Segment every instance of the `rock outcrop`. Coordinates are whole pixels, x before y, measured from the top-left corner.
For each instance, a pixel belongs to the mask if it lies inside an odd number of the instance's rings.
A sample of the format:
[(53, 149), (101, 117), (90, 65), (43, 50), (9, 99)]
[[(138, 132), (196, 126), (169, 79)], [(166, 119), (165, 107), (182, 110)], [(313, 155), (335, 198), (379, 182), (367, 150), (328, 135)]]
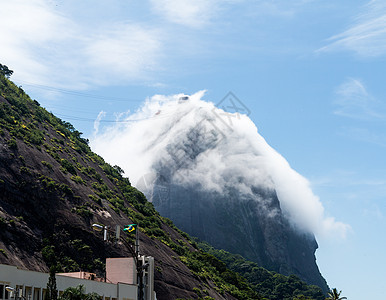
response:
[[(5, 77), (0, 74), (0, 165), (0, 263), (9, 264), (32, 270), (47, 271), (51, 265), (61, 272), (85, 270), (92, 271), (103, 277), (103, 262), (106, 257), (127, 256), (131, 253), (125, 243), (106, 242), (91, 229), (92, 223), (101, 223), (111, 227), (133, 223), (140, 224), (140, 253), (155, 257), (155, 288), (158, 299), (196, 299), (204, 295), (217, 299), (259, 299), (258, 294), (237, 275), (230, 272), (223, 263), (199, 249), (196, 243), (167, 219), (163, 218), (137, 189), (132, 186), (120, 167), (109, 165), (89, 148), (88, 143), (70, 123), (61, 120), (41, 107)], [(293, 273), (308, 281), (324, 288), (324, 284), (310, 278), (318, 275), (313, 253), (317, 247), (312, 235), (303, 236), (294, 231), (282, 214), (274, 189), (262, 185), (250, 186), (251, 192), (243, 193), (234, 185), (221, 184), (222, 190), (206, 189), (194, 178), (185, 175), (185, 181), (177, 180), (173, 175), (180, 170), (188, 170), (190, 165), (197, 163), (203, 151), (214, 148), (219, 134), (215, 133), (211, 139), (202, 139), (199, 126), (189, 132), (186, 143), (177, 143), (178, 149), (185, 155), (184, 162), (174, 156), (169, 162), (157, 161), (155, 168), (160, 174), (153, 183), (150, 198), (165, 216), (169, 216), (189, 232), (211, 242), (216, 246), (242, 254), (272, 269), (287, 274)], [(166, 151), (172, 151), (175, 144), (170, 143)], [(225, 181), (232, 178), (224, 174), (220, 174)], [(125, 236), (128, 242), (133, 243), (133, 237)], [(243, 176), (237, 176), (239, 183), (243, 181)], [(321, 300), (323, 295), (317, 291)]]
[(229, 190), (223, 193), (209, 193), (197, 187), (181, 187), (175, 184), (167, 185), (158, 182), (154, 187), (152, 202), (160, 214), (171, 219), (178, 227), (192, 235), (201, 239), (220, 249), (224, 249), (232, 253), (240, 254), (247, 259), (256, 262), (263, 267), (286, 275), (295, 274), (308, 283), (320, 286), (324, 291), (328, 290), (326, 282), (320, 273), (316, 263), (315, 252), (318, 247), (313, 234), (300, 232), (293, 227), (283, 215), (275, 192), (258, 188), (254, 189), (254, 197), (241, 195), (236, 191)]
[[(33, 101), (19, 88), (0, 74), (0, 136), (0, 263), (14, 265), (25, 269), (48, 272), (50, 266), (55, 266), (58, 272), (87, 271), (96, 272), (99, 277), (103, 277), (104, 268), (103, 264), (105, 257), (119, 257), (132, 255), (127, 246), (113, 242), (104, 242), (102, 236), (92, 230), (92, 223), (101, 223), (113, 228), (117, 225), (123, 226), (134, 222), (142, 224), (139, 236), (141, 254), (155, 257), (155, 289), (158, 299), (197, 298), (197, 291), (205, 290), (207, 295), (215, 299), (237, 299), (227, 292), (219, 293), (215, 284), (209, 279), (205, 280), (195, 275), (178, 257), (182, 254), (199, 252), (168, 219), (166, 223), (147, 201), (141, 192), (132, 187), (128, 179), (123, 177), (119, 168), (108, 165), (102, 158), (91, 151), (86, 140), (82, 138), (72, 125), (59, 119), (39, 106), (38, 101)], [(178, 242), (179, 255), (170, 247)], [(163, 242), (152, 234), (152, 229), (167, 242)], [(125, 236), (129, 242), (133, 243), (129, 236)]]
[[(297, 213), (288, 209), (289, 200), (284, 201), (285, 195), (280, 199), (277, 194), (278, 183), (275, 179), (275, 171), (281, 168), (291, 176), (295, 173), (284, 159), (272, 149), (258, 133), (256, 127), (247, 116), (242, 116), (227, 114), (208, 103), (194, 97), (185, 103), (169, 101), (160, 105), (161, 111), (152, 121), (153, 126), (147, 129), (145, 121), (129, 128), (128, 132), (141, 128), (149, 132), (147, 136), (135, 142), (144, 150), (140, 154), (152, 161), (146, 173), (135, 185), (146, 194), (160, 214), (171, 219), (178, 226), (190, 234), (208, 242), (215, 247), (239, 254), (255, 262), (268, 269), (285, 274), (294, 274), (309, 283), (319, 285), (325, 292), (329, 289), (316, 264), (315, 252), (318, 247), (314, 236), (309, 228), (298, 226), (298, 220), (290, 215), (297, 215), (300, 219), (305, 218), (305, 212)], [(297, 205), (303, 201), (305, 205), (314, 205), (314, 199), (301, 199)], [(142, 110), (146, 112), (151, 108), (155, 109), (156, 104), (151, 103)], [(287, 203), (287, 212), (283, 208), (283, 203)], [(232, 123), (227, 123), (227, 117), (232, 118)]]

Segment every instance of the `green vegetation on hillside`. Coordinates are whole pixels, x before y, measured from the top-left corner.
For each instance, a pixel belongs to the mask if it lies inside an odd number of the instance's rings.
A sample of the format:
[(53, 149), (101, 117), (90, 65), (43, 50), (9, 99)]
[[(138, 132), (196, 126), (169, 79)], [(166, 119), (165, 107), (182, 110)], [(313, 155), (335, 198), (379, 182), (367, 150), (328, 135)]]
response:
[[(221, 250), (216, 250), (208, 245), (200, 244), (200, 246), (185, 233), (176, 228), (169, 219), (161, 217), (154, 207), (141, 192), (131, 186), (129, 179), (122, 176), (123, 170), (117, 166), (111, 166), (89, 148), (87, 139), (81, 137), (82, 133), (76, 130), (71, 124), (56, 117), (40, 106), (38, 102), (30, 99), (27, 94), (8, 79), (6, 74), (0, 73), (0, 134), (7, 142), (8, 147), (14, 157), (18, 159), (21, 165), (19, 172), (32, 183), (27, 188), (44, 190), (45, 193), (57, 195), (61, 201), (69, 201), (72, 205), (72, 212), (89, 223), (93, 216), (92, 211), (101, 211), (110, 208), (120, 215), (125, 215), (134, 223), (139, 224), (140, 231), (150, 238), (166, 245), (174, 251), (173, 259), (183, 262), (191, 271), (194, 276), (209, 284), (209, 280), (216, 285), (215, 289), (222, 295), (228, 293), (239, 299), (322, 299), (321, 290), (316, 287), (307, 285), (294, 276), (284, 276), (270, 272), (240, 257)], [(102, 261), (89, 241), (72, 238), (68, 228), (57, 228), (56, 232), (42, 240), (42, 256), (48, 266), (63, 272), (83, 270), (92, 271), (104, 269)], [(47, 160), (39, 160), (40, 170), (33, 170), (24, 165), (24, 158), (19, 155), (18, 148), (25, 145), (47, 154)], [(195, 292), (199, 298), (210, 299), (207, 293), (206, 285), (195, 287)], [(67, 184), (50, 178), (53, 171), (61, 172), (62, 177), (68, 178)], [(89, 193), (84, 200), (74, 192), (78, 186), (88, 189)], [(178, 238), (172, 236), (168, 231), (169, 226), (180, 234)], [(7, 226), (15, 220), (0, 220), (0, 226)], [(159, 262), (155, 271), (162, 273), (163, 262)], [(133, 243), (133, 237), (126, 236), (127, 241)]]
[(304, 297), (304, 299), (311, 299), (324, 300), (325, 298), (322, 291), (318, 286), (312, 285), (308, 285), (304, 282), (294, 275), (286, 276), (270, 271), (258, 266), (258, 264), (246, 260), (242, 256), (230, 253), (224, 250), (218, 250), (206, 243), (199, 243), (199, 247), (208, 253), (214, 256), (220, 260), (231, 270), (243, 276), (255, 290), (259, 292), (264, 298), (277, 300), (294, 299), (297, 297)]
[(341, 298), (341, 295), (342, 291), (337, 292), (339, 291), (335, 288), (333, 288), (328, 294), (328, 298), (327, 296), (326, 300), (342, 300), (347, 299), (347, 297), (343, 297), (343, 295)]
[[(106, 199), (116, 212), (122, 212), (137, 219), (141, 219), (145, 216), (158, 215), (153, 206), (143, 194), (131, 186), (130, 181), (122, 176), (123, 171), (120, 167), (107, 164), (101, 157), (91, 151), (88, 145), (88, 140), (81, 137), (82, 133), (76, 130), (71, 124), (56, 117), (40, 106), (38, 102), (30, 99), (23, 89), (16, 86), (4, 76), (0, 76), (0, 95), (5, 98), (8, 102), (0, 101), (0, 127), (4, 135), (4, 129), (11, 135), (8, 144), (10, 149), (17, 150), (19, 140), (30, 146), (46, 152), (60, 164), (60, 170), (64, 173), (70, 173), (74, 182), (84, 184), (91, 182), (95, 194), (89, 198), (100, 204), (100, 199)], [(88, 161), (98, 164), (110, 181), (116, 185), (116, 190), (109, 186), (103, 180), (100, 173), (90, 166), (86, 166)], [(123, 204), (126, 199), (139, 213), (134, 213), (133, 209)], [(43, 165), (51, 169), (53, 168), (52, 164), (42, 160)], [(79, 154), (79, 156), (71, 155), (70, 147)], [(51, 186), (60, 185), (51, 180)], [(85, 162), (78, 162), (80, 156)], [(45, 131), (52, 133), (48, 136)]]
[(0, 64), (0, 74), (2, 74), (2, 75), (7, 77), (8, 79), (13, 73), (13, 71), (11, 70), (5, 65)]

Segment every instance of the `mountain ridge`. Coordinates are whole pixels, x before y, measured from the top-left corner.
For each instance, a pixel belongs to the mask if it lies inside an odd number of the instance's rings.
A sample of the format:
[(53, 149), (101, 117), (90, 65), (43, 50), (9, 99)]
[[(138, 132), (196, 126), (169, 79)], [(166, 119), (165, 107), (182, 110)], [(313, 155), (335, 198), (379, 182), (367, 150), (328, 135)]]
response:
[[(147, 201), (143, 194), (131, 186), (129, 179), (123, 177), (121, 168), (106, 164), (104, 160), (89, 149), (88, 143), (70, 123), (61, 120), (41, 107), (38, 102), (29, 98), (23, 90), (0, 74), (0, 229), (0, 262), (40, 271), (47, 271), (50, 266), (55, 266), (58, 271), (70, 271), (87, 270), (103, 273), (103, 258), (130, 255), (130, 251), (123, 245), (117, 247), (109, 243), (105, 244), (101, 238), (91, 228), (91, 223), (98, 222), (111, 226), (124, 225), (133, 222), (140, 224), (140, 234), (141, 252), (155, 257), (156, 268), (155, 277), (155, 284), (158, 299), (197, 298), (211, 297), (215, 299), (260, 299), (259, 293), (253, 290), (241, 276), (226, 269), (220, 261), (198, 249), (197, 244), (169, 220), (160, 216), (151, 203)], [(128, 242), (133, 242), (131, 237), (127, 235)]]
[[(135, 173), (146, 174), (135, 184), (148, 198), (162, 216), (169, 218), (180, 228), (190, 234), (210, 243), (214, 247), (238, 254), (270, 270), (288, 275), (294, 274), (309, 283), (319, 285), (326, 293), (329, 289), (316, 264), (315, 252), (318, 247), (313, 231), (316, 227), (325, 225), (322, 206), (317, 197), (313, 195), (304, 178), (293, 170), (282, 156), (273, 149), (258, 132), (256, 126), (248, 116), (235, 113), (228, 113), (201, 99), (203, 93), (197, 93), (188, 97), (170, 96), (156, 96), (148, 100), (138, 112), (128, 118), (126, 123), (117, 127), (111, 126), (96, 141), (92, 141), (96, 148), (116, 163), (125, 163), (125, 157), (132, 157), (138, 161), (145, 156), (146, 166), (139, 165)], [(129, 147), (117, 150), (113, 145), (117, 144), (124, 145), (125, 139), (136, 145), (138, 152)], [(104, 145), (98, 145), (98, 141), (110, 141)], [(129, 166), (124, 166), (126, 172), (131, 175)], [(137, 132), (147, 132), (143, 137)], [(299, 190), (303, 191), (303, 195), (299, 194)]]

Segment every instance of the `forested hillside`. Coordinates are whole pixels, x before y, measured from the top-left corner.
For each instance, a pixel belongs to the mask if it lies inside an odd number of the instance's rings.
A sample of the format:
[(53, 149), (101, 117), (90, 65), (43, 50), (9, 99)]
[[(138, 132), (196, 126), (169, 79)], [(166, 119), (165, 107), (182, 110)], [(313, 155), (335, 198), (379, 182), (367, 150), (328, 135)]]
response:
[[(0, 263), (15, 265), (32, 270), (47, 271), (52, 266), (59, 272), (84, 270), (103, 274), (105, 257), (129, 256), (130, 252), (124, 244), (105, 243), (99, 235), (91, 229), (91, 225), (97, 222), (111, 227), (133, 223), (140, 224), (140, 253), (154, 257), (156, 265), (155, 284), (158, 299), (263, 299), (279, 299), (276, 291), (281, 288), (287, 288), (289, 299), (293, 299), (302, 294), (315, 299), (322, 299), (320, 289), (308, 286), (296, 279), (262, 271), (265, 275), (264, 280), (272, 283), (269, 288), (252, 272), (244, 272), (241, 266), (245, 261), (230, 263), (232, 256), (224, 251), (220, 257), (208, 246), (203, 247), (210, 253), (205, 252), (186, 234), (174, 226), (169, 219), (161, 217), (144, 195), (131, 185), (119, 166), (111, 166), (89, 148), (88, 142), (71, 124), (56, 117), (41, 106), (7, 78), (3, 72), (0, 77)], [(134, 238), (128, 235), (124, 238), (131, 244)], [(243, 273), (246, 279), (236, 272)], [(249, 265), (253, 270), (256, 266)]]

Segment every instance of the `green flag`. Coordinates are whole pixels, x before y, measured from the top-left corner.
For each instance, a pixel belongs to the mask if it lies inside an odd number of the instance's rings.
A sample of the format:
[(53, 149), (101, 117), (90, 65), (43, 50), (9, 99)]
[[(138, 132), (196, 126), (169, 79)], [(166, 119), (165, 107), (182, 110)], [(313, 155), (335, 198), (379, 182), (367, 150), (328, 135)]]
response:
[(137, 224), (128, 224), (130, 225), (125, 225), (123, 231), (125, 231), (129, 233), (136, 233), (137, 229)]

